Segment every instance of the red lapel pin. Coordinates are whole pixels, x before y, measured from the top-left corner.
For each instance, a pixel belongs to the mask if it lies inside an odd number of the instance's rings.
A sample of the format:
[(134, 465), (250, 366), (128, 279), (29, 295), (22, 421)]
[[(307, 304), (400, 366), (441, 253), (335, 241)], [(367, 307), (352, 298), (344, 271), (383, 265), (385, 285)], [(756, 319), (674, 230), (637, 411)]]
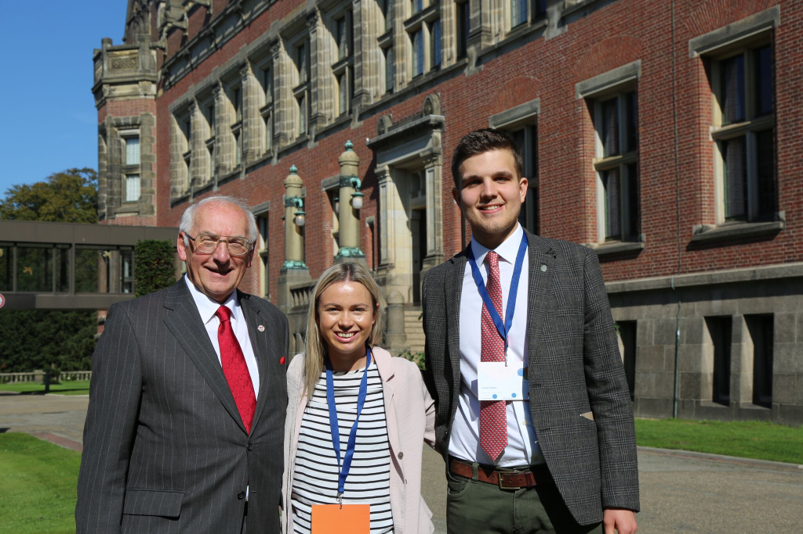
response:
[(285, 364), (285, 358), (284, 356), (280, 358), (280, 364), (283, 365)]

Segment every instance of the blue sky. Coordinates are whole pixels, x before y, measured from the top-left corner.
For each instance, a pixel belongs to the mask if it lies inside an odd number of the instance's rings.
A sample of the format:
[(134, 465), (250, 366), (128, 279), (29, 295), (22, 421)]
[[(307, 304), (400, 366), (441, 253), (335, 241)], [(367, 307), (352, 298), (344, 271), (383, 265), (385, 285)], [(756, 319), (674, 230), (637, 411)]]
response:
[(0, 197), (5, 197), (6, 190), (13, 185), (41, 181), (52, 173), (75, 167), (90, 167), (97, 170), (97, 115), (91, 90), (93, 79), (92, 57), (94, 48), (100, 48), (102, 37), (112, 37), (114, 45), (121, 44), (124, 29), (127, 0), (81, 0), (75, 1), (47, 0), (43, 2), (27, 1), (3, 2), (0, 18), (0, 158)]

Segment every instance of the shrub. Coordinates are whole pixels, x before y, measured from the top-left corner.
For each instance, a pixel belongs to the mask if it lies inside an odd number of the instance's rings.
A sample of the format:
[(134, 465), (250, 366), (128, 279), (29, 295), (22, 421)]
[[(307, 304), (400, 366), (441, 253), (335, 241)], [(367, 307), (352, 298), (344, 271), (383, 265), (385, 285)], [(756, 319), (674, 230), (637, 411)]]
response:
[(168, 287), (176, 282), (175, 270), (173, 264), (176, 244), (165, 240), (145, 240), (138, 241), (135, 247), (135, 296), (140, 297)]

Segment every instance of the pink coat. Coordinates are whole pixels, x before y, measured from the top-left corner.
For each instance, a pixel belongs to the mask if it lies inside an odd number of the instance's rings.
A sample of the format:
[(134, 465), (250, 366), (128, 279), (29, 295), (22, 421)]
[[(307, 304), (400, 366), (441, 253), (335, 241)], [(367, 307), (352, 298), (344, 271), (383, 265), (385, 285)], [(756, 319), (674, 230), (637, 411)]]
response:
[[(420, 494), (423, 441), (434, 446), (434, 403), (423, 383), (420, 372), (415, 364), (402, 358), (393, 357), (383, 349), (376, 347), (372, 351), (382, 383), (389, 443), (392, 463), (390, 474), (390, 493), (391, 507), (394, 523), (394, 534), (430, 534), (435, 530), (431, 518), (432, 514)], [(284, 506), (282, 517), (283, 532), (292, 533), (292, 508), (290, 498), (299, 433), (308, 396), (302, 395), (305, 354), (298, 354), (290, 363), (287, 373), (288, 405), (285, 427), (283, 487), (282, 491)]]

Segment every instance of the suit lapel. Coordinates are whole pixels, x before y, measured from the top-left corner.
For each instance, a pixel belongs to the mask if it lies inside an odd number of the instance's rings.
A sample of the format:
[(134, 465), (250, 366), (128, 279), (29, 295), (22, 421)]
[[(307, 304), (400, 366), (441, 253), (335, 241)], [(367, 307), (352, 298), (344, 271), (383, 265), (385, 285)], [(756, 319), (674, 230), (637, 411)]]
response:
[[(539, 344), (538, 335), (541, 322), (549, 312), (549, 291), (553, 283), (555, 260), (554, 252), (547, 242), (539, 237), (527, 232), (529, 261), (527, 328), (526, 332), (528, 360), (527, 364), (530, 368), (538, 366), (538, 348)], [(529, 377), (533, 377), (534, 371), (528, 371)], [(531, 390), (534, 381), (530, 380)]]
[(465, 250), (450, 260), (452, 264), (445, 289), (446, 295), (446, 311), (448, 323), (448, 348), (451, 367), (453, 371), (453, 390), (459, 392), (461, 376), (460, 371), (460, 349), (459, 330), (461, 294), (467, 258)]
[(246, 431), (224, 374), (218, 357), (215, 352), (203, 323), (184, 279), (182, 278), (177, 283), (170, 287), (163, 306), (171, 311), (164, 319), (167, 326), (223, 405), (244, 432)]
[(276, 367), (280, 357), (273, 342), (274, 337), (272, 329), (266, 328), (260, 332), (259, 327), (265, 319), (261, 316), (260, 309), (251, 300), (251, 296), (238, 291), (239, 301), (246, 320), (249, 336), (257, 362), (260, 376), (259, 393), (254, 415), (254, 422), (258, 421), (261, 413), (266, 403), (270, 387), (268, 383), (274, 376), (278, 376)]

